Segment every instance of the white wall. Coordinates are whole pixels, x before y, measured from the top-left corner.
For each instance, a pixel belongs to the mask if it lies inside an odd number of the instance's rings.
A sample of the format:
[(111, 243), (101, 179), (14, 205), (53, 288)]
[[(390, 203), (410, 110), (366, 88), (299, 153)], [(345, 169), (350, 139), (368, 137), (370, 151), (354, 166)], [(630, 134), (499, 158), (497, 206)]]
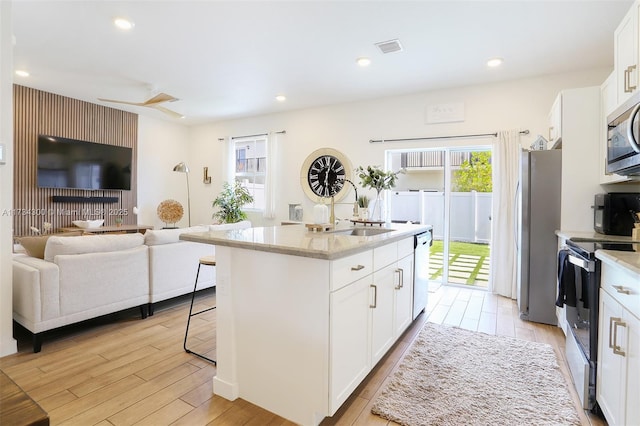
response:
[(12, 80), (13, 76), (12, 53), (12, 38), (11, 1), (0, 1), (0, 144), (4, 144), (6, 164), (0, 164), (0, 217), (0, 356), (8, 355), (17, 351), (17, 345), (12, 336), (12, 271), (11, 267), (12, 245), (12, 216), (6, 213), (11, 211), (13, 207), (13, 97)]
[[(285, 140), (280, 149), (280, 188), (277, 204), (277, 216), (275, 220), (263, 220), (257, 215), (250, 216), (255, 224), (277, 224), (288, 217), (288, 203), (302, 203), (306, 220), (310, 220), (312, 204), (303, 193), (300, 182), (300, 168), (307, 155), (317, 148), (329, 147), (341, 150), (351, 161), (353, 166), (375, 164), (384, 165), (384, 150), (406, 148), (443, 146), (447, 140), (370, 144), (369, 139), (385, 139), (484, 133), (516, 128), (530, 130), (530, 135), (524, 137), (523, 145), (528, 146), (538, 134), (547, 135), (549, 110), (557, 94), (561, 89), (599, 85), (612, 70), (602, 69), (479, 86), (464, 87), (281, 113), (215, 123), (191, 128), (189, 138), (189, 163), (197, 166), (208, 165), (213, 181), (212, 185), (192, 185), (192, 199), (195, 193), (199, 201), (192, 214), (198, 222), (210, 221), (212, 210), (209, 202), (220, 189), (224, 179), (224, 144), (217, 139), (272, 131), (287, 130)], [(465, 102), (465, 122), (425, 125), (425, 106), (451, 102)], [(335, 210), (338, 217), (348, 217), (352, 207), (344, 205)], [(490, 143), (490, 139), (461, 142), (457, 144), (469, 144)]]
[[(145, 116), (139, 116), (138, 127), (138, 156), (137, 160), (138, 168), (138, 207), (140, 212), (137, 218), (137, 224), (152, 225), (157, 230), (167, 225), (158, 218), (156, 211), (158, 205), (164, 200), (173, 199), (181, 203), (185, 209), (184, 216), (176, 226), (186, 227), (188, 223), (187, 202), (187, 185), (184, 173), (173, 172), (174, 166), (184, 160), (192, 170), (188, 157), (188, 128), (182, 125)], [(189, 176), (191, 186), (196, 176), (192, 172)], [(193, 196), (191, 202), (194, 203)]]

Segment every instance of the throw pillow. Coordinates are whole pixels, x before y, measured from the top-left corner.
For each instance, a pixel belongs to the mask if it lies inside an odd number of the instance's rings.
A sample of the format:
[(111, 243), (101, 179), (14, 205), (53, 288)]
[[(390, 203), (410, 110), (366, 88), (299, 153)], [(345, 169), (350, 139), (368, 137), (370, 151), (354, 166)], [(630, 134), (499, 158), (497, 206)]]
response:
[(27, 237), (23, 237), (19, 239), (19, 242), (22, 246), (27, 254), (28, 255), (35, 258), (44, 259), (44, 253), (46, 242), (50, 236), (29, 236)]
[(20, 244), (28, 255), (35, 258), (44, 259), (44, 255), (46, 243), (48, 239), (52, 236), (59, 236), (63, 237), (70, 236), (77, 236), (82, 235), (82, 231), (73, 232), (69, 232), (49, 235), (39, 236), (31, 236), (23, 237), (18, 240)]

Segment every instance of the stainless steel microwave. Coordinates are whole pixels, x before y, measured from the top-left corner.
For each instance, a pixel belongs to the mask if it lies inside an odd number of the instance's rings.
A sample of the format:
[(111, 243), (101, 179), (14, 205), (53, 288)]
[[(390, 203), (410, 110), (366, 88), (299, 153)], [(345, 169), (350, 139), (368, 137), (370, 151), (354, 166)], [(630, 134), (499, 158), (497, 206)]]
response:
[(606, 169), (607, 173), (614, 173), (625, 176), (629, 176), (640, 175), (640, 91), (635, 94), (608, 117), (607, 154), (607, 164)]

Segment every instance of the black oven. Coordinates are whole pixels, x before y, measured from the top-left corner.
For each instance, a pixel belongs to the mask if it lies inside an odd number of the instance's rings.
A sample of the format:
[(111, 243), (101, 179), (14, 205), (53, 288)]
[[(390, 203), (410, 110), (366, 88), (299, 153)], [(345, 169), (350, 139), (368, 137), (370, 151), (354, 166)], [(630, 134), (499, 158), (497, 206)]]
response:
[(566, 338), (565, 355), (578, 394), (581, 400), (583, 408), (598, 412), (596, 401), (596, 377), (598, 333), (598, 316), (600, 277), (600, 262), (595, 256), (596, 250), (601, 249), (629, 251), (633, 250), (632, 244), (615, 242), (575, 242), (568, 239), (566, 247), (559, 251), (558, 262), (558, 297), (556, 305), (565, 307), (566, 323)]
[(607, 173), (614, 173), (627, 176), (634, 175), (640, 175), (640, 92), (638, 92), (611, 114), (608, 117), (607, 154), (607, 162), (606, 169)]

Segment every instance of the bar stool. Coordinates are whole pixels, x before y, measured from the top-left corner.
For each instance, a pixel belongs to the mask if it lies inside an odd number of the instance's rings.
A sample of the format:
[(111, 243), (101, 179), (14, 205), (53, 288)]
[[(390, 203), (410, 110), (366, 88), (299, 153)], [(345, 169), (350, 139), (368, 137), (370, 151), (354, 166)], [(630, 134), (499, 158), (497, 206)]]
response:
[(188, 320), (186, 328), (184, 342), (183, 347), (186, 352), (197, 356), (211, 362), (215, 365), (217, 365), (216, 361), (205, 356), (201, 354), (194, 352), (186, 347), (191, 317), (216, 309), (216, 306), (210, 307), (194, 313), (193, 308), (197, 286), (200, 269), (201, 266), (216, 266), (216, 261), (214, 256), (205, 256), (200, 258), (193, 291), (191, 301), (191, 303)]

